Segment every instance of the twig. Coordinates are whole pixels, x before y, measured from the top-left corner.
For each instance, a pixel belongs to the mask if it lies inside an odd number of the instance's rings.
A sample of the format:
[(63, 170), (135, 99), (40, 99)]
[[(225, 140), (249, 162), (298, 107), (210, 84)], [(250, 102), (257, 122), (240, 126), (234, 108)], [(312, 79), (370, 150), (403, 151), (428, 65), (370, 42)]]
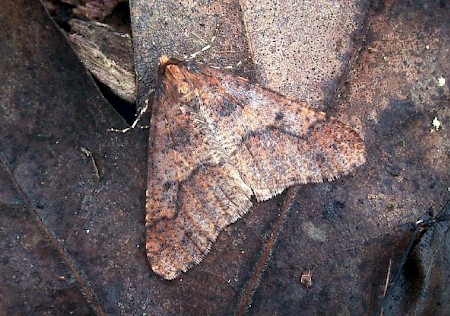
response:
[(91, 152), (87, 149), (83, 147), (81, 147), (81, 149), (86, 155), (86, 156), (90, 157), (94, 170), (94, 173), (98, 181), (100, 178), (99, 170), (98, 168), (95, 160)]

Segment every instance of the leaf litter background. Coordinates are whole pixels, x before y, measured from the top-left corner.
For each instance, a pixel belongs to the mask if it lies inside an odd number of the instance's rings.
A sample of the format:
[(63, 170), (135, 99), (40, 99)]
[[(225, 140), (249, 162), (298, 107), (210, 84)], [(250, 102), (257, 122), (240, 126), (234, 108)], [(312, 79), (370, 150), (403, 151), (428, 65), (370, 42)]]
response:
[[(149, 270), (144, 251), (144, 210), (148, 131), (139, 129), (123, 134), (107, 132), (107, 128), (127, 126), (103, 97), (64, 37), (37, 1), (6, 1), (3, 5), (1, 35), (0, 172), (0, 309), (2, 313), (65, 314), (231, 314), (359, 314), (383, 312), (388, 315), (409, 313), (442, 315), (450, 313), (449, 222), (440, 222), (427, 231), (408, 261), (400, 279), (384, 299), (383, 293), (390, 260), (395, 271), (411, 235), (408, 225), (426, 212), (439, 210), (448, 198), (450, 183), (450, 90), (450, 4), (446, 1), (385, 1), (291, 2), (275, 3), (268, 1), (132, 1), (131, 10), (139, 105), (143, 104), (153, 86), (157, 59), (163, 53), (178, 57), (200, 50), (216, 35), (210, 50), (198, 56), (198, 61), (217, 66), (234, 66), (232, 71), (294, 98), (301, 99), (349, 123), (363, 135), (368, 149), (368, 162), (353, 174), (334, 182), (293, 188), (266, 203), (257, 203), (245, 217), (225, 230), (202, 263), (174, 281), (163, 281)], [(301, 274), (312, 271), (312, 287), (300, 283)], [(90, 150), (101, 173), (97, 179), (91, 159), (81, 148)], [(435, 131), (431, 123), (436, 116), (443, 126)], [(447, 80), (442, 87), (437, 80), (441, 77)]]

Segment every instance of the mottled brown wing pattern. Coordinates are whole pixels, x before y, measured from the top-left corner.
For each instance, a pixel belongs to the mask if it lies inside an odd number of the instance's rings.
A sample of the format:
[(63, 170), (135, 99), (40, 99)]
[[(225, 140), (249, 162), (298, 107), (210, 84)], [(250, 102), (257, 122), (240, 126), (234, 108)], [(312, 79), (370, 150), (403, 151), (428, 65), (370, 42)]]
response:
[(233, 144), (227, 144), (232, 150), (229, 154), (233, 164), (237, 167), (245, 183), (250, 186), (259, 201), (268, 199), (294, 184), (332, 180), (348, 173), (365, 162), (365, 146), (359, 135), (349, 126), (333, 118), (328, 117), (322, 112), (316, 112), (303, 103), (289, 99), (274, 92), (249, 83), (246, 79), (234, 77), (228, 74), (209, 67), (199, 65), (194, 72), (199, 81), (204, 84), (200, 87), (200, 102), (204, 108), (203, 112), (215, 126), (215, 134), (226, 140), (231, 140)]
[(310, 109), (304, 104), (291, 100), (271, 91), (252, 84), (245, 80), (205, 66), (183, 63), (166, 57), (161, 58), (159, 71), (161, 84), (153, 105), (150, 129), (149, 172), (146, 209), (147, 253), (153, 271), (167, 279), (172, 279), (202, 259), (223, 228), (236, 220), (251, 207), (250, 196), (255, 195), (258, 200), (266, 200), (294, 184), (331, 180), (349, 172), (364, 162), (365, 147), (362, 140), (351, 128), (337, 120)]
[(146, 208), (146, 244), (147, 252), (153, 271), (167, 279), (173, 279), (182, 271), (186, 271), (190, 266), (200, 261), (207, 252), (221, 230), (245, 213), (251, 206), (250, 198), (251, 190), (242, 180), (235, 167), (225, 160), (220, 152), (222, 150), (199, 113), (198, 99), (182, 102), (163, 89), (158, 94), (153, 105), (150, 128), (149, 171)]

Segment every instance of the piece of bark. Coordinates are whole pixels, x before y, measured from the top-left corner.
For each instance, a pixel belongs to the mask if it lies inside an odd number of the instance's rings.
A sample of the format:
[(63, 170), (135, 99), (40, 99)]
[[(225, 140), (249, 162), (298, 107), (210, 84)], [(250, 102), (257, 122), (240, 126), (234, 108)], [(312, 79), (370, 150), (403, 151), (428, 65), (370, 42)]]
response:
[(89, 22), (73, 19), (69, 22), (73, 33), (68, 36), (70, 42), (85, 65), (97, 79), (108, 87), (117, 95), (121, 98), (133, 104), (136, 99), (136, 78), (134, 70), (133, 51), (131, 37), (127, 34), (116, 32), (111, 26), (97, 22)]
[(126, 2), (128, 0), (82, 0), (83, 5), (78, 5), (73, 11), (73, 13), (81, 17), (91, 20), (101, 21), (106, 18), (110, 14), (111, 14), (114, 9), (118, 4), (122, 2)]

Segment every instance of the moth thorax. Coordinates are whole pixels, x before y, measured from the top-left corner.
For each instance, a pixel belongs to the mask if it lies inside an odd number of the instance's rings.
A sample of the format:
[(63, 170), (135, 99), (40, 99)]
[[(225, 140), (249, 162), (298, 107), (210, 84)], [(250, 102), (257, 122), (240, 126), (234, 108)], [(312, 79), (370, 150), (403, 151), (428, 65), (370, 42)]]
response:
[(182, 102), (187, 102), (191, 101), (194, 97), (194, 91), (190, 88), (188, 83), (187, 82), (183, 82), (179, 84), (177, 88), (178, 99)]

